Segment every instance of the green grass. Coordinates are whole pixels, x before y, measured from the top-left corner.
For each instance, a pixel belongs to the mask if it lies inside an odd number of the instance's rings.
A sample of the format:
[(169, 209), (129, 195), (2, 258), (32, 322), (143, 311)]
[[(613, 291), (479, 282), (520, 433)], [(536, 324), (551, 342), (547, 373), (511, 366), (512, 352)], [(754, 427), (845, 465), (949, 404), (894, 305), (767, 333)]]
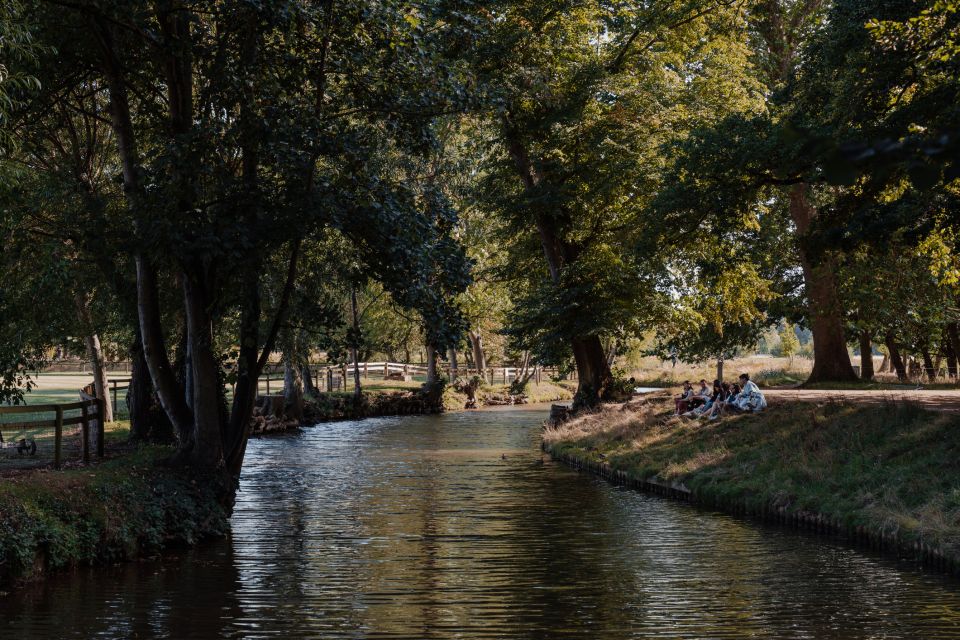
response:
[(672, 417), (672, 400), (662, 397), (622, 408), (607, 407), (600, 413), (581, 417), (545, 433), (545, 441), (556, 451), (595, 461), (603, 459), (614, 468), (643, 479), (654, 477), (683, 483), (705, 502), (719, 504), (740, 503), (755, 511), (767, 507), (818, 513), (848, 526), (864, 526), (909, 540), (920, 539), (937, 545), (957, 557), (960, 549), (960, 414), (929, 411), (907, 402), (864, 405), (833, 402), (778, 405), (760, 414), (732, 416), (715, 421), (694, 422)]

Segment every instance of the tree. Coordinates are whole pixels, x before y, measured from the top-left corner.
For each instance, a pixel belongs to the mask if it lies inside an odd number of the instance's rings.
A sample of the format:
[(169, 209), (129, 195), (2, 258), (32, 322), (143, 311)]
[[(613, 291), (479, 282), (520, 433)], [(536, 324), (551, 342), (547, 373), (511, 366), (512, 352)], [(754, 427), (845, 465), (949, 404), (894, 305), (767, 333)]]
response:
[(737, 82), (747, 50), (736, 31), (725, 28), (738, 20), (737, 12), (721, 2), (661, 3), (656, 6), (547, 4), (521, 1), (498, 13), (490, 37), (475, 53), (476, 68), (497, 100), (486, 126), (499, 148), (488, 166), (485, 193), (502, 195), (485, 204), (506, 222), (512, 267), (528, 276), (529, 284), (517, 298), (508, 332), (516, 349), (532, 351), (540, 362), (560, 364), (573, 358), (578, 372), (578, 404), (594, 405), (614, 388), (602, 337), (618, 334), (637, 335), (650, 322), (658, 292), (659, 254), (645, 255), (630, 250), (646, 230), (645, 206), (659, 183), (659, 145), (687, 128), (691, 122), (715, 117), (715, 109), (737, 107), (750, 101), (751, 85)]
[[(403, 175), (387, 172), (379, 158), (401, 148), (414, 153), (430, 144), (430, 121), (454, 84), (440, 75), (431, 41), (437, 31), (416, 24), (400, 9), (382, 6), (296, 5), (220, 5), (201, 13), (191, 3), (109, 5), (81, 4), (66, 9), (40, 4), (32, 8), (49, 41), (57, 41), (59, 54), (72, 63), (58, 80), (63, 91), (92, 82), (106, 88), (110, 128), (124, 187), (123, 223), (132, 229), (125, 247), (134, 264), (137, 318), (146, 364), (164, 410), (177, 431), (180, 459), (200, 466), (226, 469), (235, 478), (242, 462), (259, 374), (275, 344), (289, 307), (305, 239), (335, 227), (357, 247), (363, 270), (380, 278), (402, 304), (425, 309), (434, 340), (442, 344), (458, 331), (452, 297), (468, 280), (462, 251), (449, 237), (448, 213), (428, 189), (405, 184)], [(224, 343), (238, 346), (233, 408), (226, 409), (221, 353)], [(182, 319), (182, 369), (171, 359), (173, 339), (164, 328), (171, 316)], [(279, 273), (269, 271), (272, 256), (284, 255)]]
[(784, 322), (778, 333), (780, 339), (780, 343), (778, 349), (778, 356), (789, 358), (791, 365), (794, 356), (799, 352), (800, 345), (793, 326), (790, 322)]

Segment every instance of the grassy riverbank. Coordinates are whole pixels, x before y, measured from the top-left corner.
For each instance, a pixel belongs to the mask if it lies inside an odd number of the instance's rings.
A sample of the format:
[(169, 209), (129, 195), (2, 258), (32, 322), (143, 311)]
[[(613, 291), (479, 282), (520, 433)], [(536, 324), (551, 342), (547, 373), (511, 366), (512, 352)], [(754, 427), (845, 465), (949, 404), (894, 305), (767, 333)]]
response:
[(97, 465), (58, 471), (37, 471), (0, 479), (0, 589), (20, 581), (38, 578), (48, 572), (78, 566), (112, 563), (137, 557), (152, 556), (171, 546), (192, 544), (203, 538), (222, 535), (227, 531), (227, 513), (220, 503), (215, 483), (206, 478), (191, 477), (180, 470), (175, 472), (157, 463), (170, 455), (171, 449), (164, 447), (141, 447)]
[[(544, 380), (538, 383), (532, 381), (527, 384), (522, 393), (518, 394), (512, 393), (510, 385), (490, 385), (485, 383), (476, 392), (477, 407), (515, 404), (530, 404), (572, 400), (576, 391), (576, 383), (567, 381), (556, 383), (548, 380)], [(463, 411), (468, 399), (467, 394), (456, 390), (452, 385), (447, 385), (444, 389), (442, 400), (444, 411)]]
[(948, 558), (960, 558), (960, 414), (930, 411), (905, 402), (864, 405), (835, 402), (779, 404), (758, 415), (733, 416), (714, 421), (692, 421), (672, 416), (673, 401), (662, 393), (657, 397), (605, 408), (600, 412), (579, 417), (544, 433), (544, 446), (553, 454), (593, 463), (606, 463), (610, 469), (636, 479), (681, 484), (697, 502), (758, 514), (775, 513), (800, 514), (820, 518), (842, 531), (864, 531), (878, 539), (909, 547), (919, 544), (942, 551)]

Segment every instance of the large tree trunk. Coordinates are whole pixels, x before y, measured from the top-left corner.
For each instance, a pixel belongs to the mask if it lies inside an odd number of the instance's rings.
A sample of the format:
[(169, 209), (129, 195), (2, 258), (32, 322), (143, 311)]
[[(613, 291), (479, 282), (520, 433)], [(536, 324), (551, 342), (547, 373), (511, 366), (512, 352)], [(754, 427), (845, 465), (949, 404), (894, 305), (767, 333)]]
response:
[(842, 311), (836, 284), (834, 259), (828, 254), (824, 254), (816, 263), (811, 256), (811, 252), (806, 245), (807, 237), (817, 212), (807, 199), (807, 185), (802, 183), (794, 186), (790, 194), (790, 213), (799, 233), (798, 246), (801, 260), (814, 344), (814, 366), (807, 382), (834, 381), (856, 381), (857, 377), (851, 364), (844, 331)]
[(958, 360), (960, 360), (960, 327), (957, 322), (952, 322), (946, 324), (945, 331), (945, 350), (947, 358), (948, 373), (951, 379), (956, 379), (958, 375)]
[(213, 348), (213, 335), (212, 320), (209, 314), (209, 297), (205, 286), (206, 274), (201, 265), (193, 265), (189, 273), (184, 274), (184, 298), (191, 358), (190, 365), (193, 386), (194, 444), (192, 456), (195, 462), (206, 467), (215, 468), (223, 465), (223, 447), (222, 432), (225, 425), (221, 424), (219, 381), (219, 367)]
[(300, 376), (302, 380), (305, 394), (314, 398), (320, 393), (316, 385), (315, 385), (312, 371), (307, 363), (300, 364)]
[(884, 341), (889, 355), (889, 359), (897, 376), (900, 381), (905, 381), (907, 378), (907, 371), (898, 346), (892, 333), (886, 333)]
[[(577, 369), (578, 383), (575, 406), (595, 406), (606, 396), (613, 378), (599, 336), (585, 335), (570, 338)], [(550, 276), (555, 286), (560, 285), (562, 269), (577, 259), (581, 249), (562, 238), (558, 230), (564, 219), (569, 219), (569, 212), (553, 211), (548, 214), (538, 211), (533, 214)], [(518, 130), (505, 117), (504, 130), (508, 151), (526, 190), (531, 193), (536, 191), (543, 179), (542, 173), (532, 160)]]
[(860, 331), (859, 338), (861, 357), (861, 379), (866, 380), (872, 380), (874, 376), (874, 372), (872, 350), (872, 340), (869, 331)]
[(482, 337), (479, 331), (470, 330), (468, 334), (471, 344), (475, 368), (477, 369), (481, 376), (486, 368), (486, 361), (483, 349)]
[(173, 426), (157, 400), (146, 361), (143, 354), (141, 338), (137, 330), (129, 351), (132, 365), (126, 400), (131, 421), (130, 436), (132, 441), (164, 444), (173, 443), (176, 439)]
[(585, 406), (592, 406), (598, 403), (601, 398), (606, 397), (612, 378), (599, 335), (576, 338), (572, 342), (578, 377), (578, 389), (575, 404)]

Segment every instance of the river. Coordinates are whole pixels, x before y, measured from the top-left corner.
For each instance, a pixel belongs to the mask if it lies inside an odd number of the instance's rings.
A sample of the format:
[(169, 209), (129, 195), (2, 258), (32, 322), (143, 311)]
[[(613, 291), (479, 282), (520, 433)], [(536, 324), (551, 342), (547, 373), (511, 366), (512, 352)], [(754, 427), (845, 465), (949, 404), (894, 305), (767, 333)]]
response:
[(960, 638), (960, 583), (918, 570), (910, 563), (855, 550), (832, 538), (764, 526), (618, 487), (541, 459), (537, 440), (545, 409), (531, 408), (331, 423), (250, 442), (230, 538), (156, 560), (64, 574), (0, 598), (0, 638), (80, 638), (415, 638), (902, 638)]

